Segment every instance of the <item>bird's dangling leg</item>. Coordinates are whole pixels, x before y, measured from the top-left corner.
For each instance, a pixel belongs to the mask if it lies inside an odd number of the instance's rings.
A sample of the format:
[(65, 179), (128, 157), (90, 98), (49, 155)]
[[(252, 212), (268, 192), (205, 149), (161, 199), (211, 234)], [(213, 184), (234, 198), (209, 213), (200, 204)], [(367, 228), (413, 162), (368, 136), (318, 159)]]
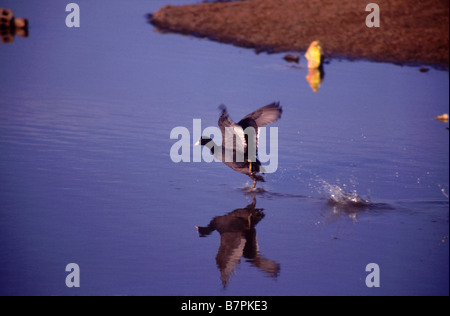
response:
[(255, 189), (257, 181), (255, 180), (257, 179), (253, 179), (253, 184), (252, 189)]
[(255, 208), (256, 204), (256, 199), (255, 195), (253, 195), (253, 199), (252, 208)]
[(250, 160), (249, 165), (249, 173), (252, 173), (252, 163)]

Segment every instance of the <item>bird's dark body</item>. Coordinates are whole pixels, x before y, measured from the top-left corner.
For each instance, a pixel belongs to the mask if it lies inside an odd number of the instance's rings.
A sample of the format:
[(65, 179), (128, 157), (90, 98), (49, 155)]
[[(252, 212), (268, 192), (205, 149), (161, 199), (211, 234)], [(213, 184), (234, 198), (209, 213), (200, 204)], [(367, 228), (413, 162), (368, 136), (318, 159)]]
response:
[[(256, 182), (265, 182), (264, 178), (256, 173), (264, 173), (260, 162), (257, 157), (258, 153), (258, 132), (259, 128), (276, 121), (281, 117), (282, 109), (278, 103), (273, 103), (257, 110), (249, 114), (236, 124), (229, 117), (225, 106), (221, 106), (222, 113), (218, 121), (218, 125), (222, 133), (222, 142), (223, 146), (215, 146), (213, 140), (208, 137), (202, 137), (200, 141), (201, 145), (209, 147), (213, 155), (217, 156), (215, 150), (220, 149), (222, 152), (220, 156), (223, 163), (232, 169), (248, 176), (253, 180), (253, 189), (256, 185)], [(227, 128), (237, 129), (241, 131), (244, 139), (238, 140), (233, 137), (233, 142), (232, 146), (225, 140)], [(242, 146), (243, 152), (238, 152), (239, 146), (235, 145), (239, 141), (243, 142)], [(229, 151), (232, 151), (233, 155), (230, 162), (228, 158)], [(244, 157), (242, 161), (238, 161), (239, 154)], [(249, 129), (254, 132), (248, 134)]]

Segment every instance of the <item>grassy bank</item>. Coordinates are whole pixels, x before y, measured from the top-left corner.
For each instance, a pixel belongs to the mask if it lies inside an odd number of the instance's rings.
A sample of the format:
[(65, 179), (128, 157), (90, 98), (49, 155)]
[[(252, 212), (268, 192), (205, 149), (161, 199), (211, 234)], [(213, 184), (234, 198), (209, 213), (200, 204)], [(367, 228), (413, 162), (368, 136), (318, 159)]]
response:
[(305, 51), (312, 40), (321, 40), (325, 54), (353, 58), (361, 58), (387, 62), (431, 64), (449, 67), (449, 0), (384, 0), (376, 1), (380, 9), (380, 27), (367, 28), (366, 19), (370, 12), (365, 11), (367, 4), (373, 1), (345, 0), (246, 0), (248, 1), (205, 3), (181, 6), (165, 6), (152, 15), (151, 22), (161, 30), (209, 38), (218, 41), (268, 52)]

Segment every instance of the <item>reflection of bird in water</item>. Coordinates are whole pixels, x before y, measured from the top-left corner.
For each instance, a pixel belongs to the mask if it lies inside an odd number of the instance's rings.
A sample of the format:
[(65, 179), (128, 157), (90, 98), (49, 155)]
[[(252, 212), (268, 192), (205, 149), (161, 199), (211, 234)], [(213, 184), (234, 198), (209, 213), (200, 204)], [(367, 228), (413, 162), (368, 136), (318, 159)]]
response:
[(210, 149), (213, 155), (234, 170), (247, 175), (253, 180), (253, 188), (256, 188), (256, 182), (264, 182), (264, 178), (256, 173), (264, 173), (260, 162), (257, 158), (259, 129), (264, 126), (274, 122), (281, 118), (282, 110), (278, 102), (263, 107), (249, 114), (236, 124), (230, 119), (225, 106), (221, 106), (222, 113), (218, 122), (222, 135), (222, 146), (217, 146), (211, 138), (204, 136), (195, 144), (205, 146)]
[(253, 265), (262, 270), (272, 277), (277, 277), (280, 270), (279, 264), (260, 255), (257, 242), (255, 226), (262, 220), (264, 216), (263, 209), (255, 209), (257, 199), (253, 198), (253, 203), (242, 209), (235, 210), (225, 215), (213, 218), (207, 227), (196, 227), (200, 236), (204, 237), (210, 234), (215, 230), (219, 232), (221, 237), (220, 246), (216, 258), (216, 262), (221, 274), (221, 282), (225, 288), (236, 266), (240, 261), (243, 256)]

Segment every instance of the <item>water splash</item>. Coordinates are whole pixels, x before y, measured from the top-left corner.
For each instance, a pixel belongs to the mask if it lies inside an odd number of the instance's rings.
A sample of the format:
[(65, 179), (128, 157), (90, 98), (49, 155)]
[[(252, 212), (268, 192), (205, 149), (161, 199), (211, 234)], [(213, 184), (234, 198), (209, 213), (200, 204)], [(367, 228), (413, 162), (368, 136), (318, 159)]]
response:
[(443, 187), (439, 184), (438, 183), (438, 187), (439, 187), (442, 194), (448, 199), (449, 199), (449, 195), (445, 192), (445, 188)]
[(342, 186), (330, 184), (323, 179), (318, 180), (320, 185), (318, 189), (321, 194), (327, 199), (330, 204), (343, 207), (353, 207), (358, 208), (363, 207), (367, 207), (371, 205), (370, 199), (365, 199), (360, 196), (355, 188), (349, 192), (344, 191), (344, 189), (340, 187)]
[(250, 186), (247, 186), (243, 188), (238, 188), (243, 192), (247, 195), (248, 194), (262, 194), (266, 193), (266, 190), (262, 187), (258, 187), (254, 188)]

